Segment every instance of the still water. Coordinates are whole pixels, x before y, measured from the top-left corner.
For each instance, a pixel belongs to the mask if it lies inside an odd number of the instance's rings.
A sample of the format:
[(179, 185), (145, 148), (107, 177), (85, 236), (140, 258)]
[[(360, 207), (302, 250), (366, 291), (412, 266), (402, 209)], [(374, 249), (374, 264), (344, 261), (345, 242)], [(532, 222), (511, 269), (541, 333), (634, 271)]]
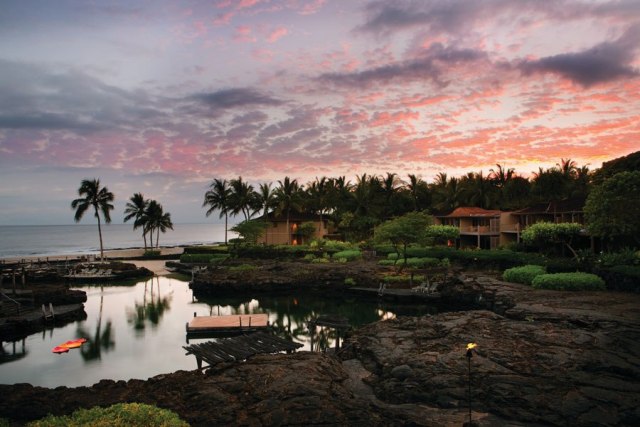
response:
[[(377, 301), (363, 301), (358, 298), (302, 293), (285, 296), (269, 296), (226, 298), (194, 299), (186, 281), (160, 276), (128, 286), (90, 286), (80, 287), (88, 294), (85, 306), (87, 319), (34, 334), (14, 343), (3, 342), (0, 357), (0, 384), (28, 383), (46, 387), (91, 385), (103, 379), (121, 380), (142, 379), (179, 370), (192, 370), (196, 368), (195, 356), (186, 356), (182, 346), (187, 345), (185, 326), (195, 313), (202, 315), (267, 313), (278, 335), (303, 344), (302, 350), (310, 350), (310, 338), (306, 322), (320, 314), (337, 314), (347, 317), (354, 327), (382, 319), (393, 318), (399, 312), (393, 307), (379, 306)], [(67, 341), (82, 337), (89, 340), (81, 347), (62, 354), (52, 354), (52, 348)], [(319, 330), (320, 342), (327, 346), (333, 346), (335, 341), (331, 330)], [(212, 338), (190, 339), (188, 343), (198, 343)], [(431, 310), (427, 307), (421, 307), (422, 314)]]

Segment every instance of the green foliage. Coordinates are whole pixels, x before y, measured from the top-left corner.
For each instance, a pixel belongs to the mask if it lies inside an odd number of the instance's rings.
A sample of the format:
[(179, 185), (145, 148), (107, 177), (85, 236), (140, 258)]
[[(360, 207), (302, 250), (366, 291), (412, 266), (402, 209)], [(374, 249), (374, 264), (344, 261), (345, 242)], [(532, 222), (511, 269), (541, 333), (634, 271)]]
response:
[(152, 258), (157, 257), (161, 255), (161, 251), (159, 250), (148, 250), (144, 252), (143, 257), (148, 258)]
[(423, 268), (436, 266), (440, 265), (440, 260), (436, 258), (426, 257), (418, 258), (420, 257), (414, 257), (406, 259), (406, 265), (411, 268)]
[(225, 245), (217, 245), (213, 246), (204, 245), (200, 246), (189, 246), (184, 248), (183, 253), (186, 254), (201, 254), (205, 253), (207, 254), (224, 253), (228, 253), (229, 248)]
[(575, 259), (567, 258), (551, 258), (546, 261), (545, 265), (548, 273), (574, 272), (578, 270), (578, 264)]
[(259, 237), (263, 234), (265, 230), (268, 226), (263, 220), (247, 220), (237, 224), (231, 228), (231, 231), (238, 233), (241, 238), (243, 238), (246, 243), (252, 244), (256, 244)]
[[(383, 281), (388, 284), (404, 284), (409, 283), (411, 279), (409, 274), (394, 274), (392, 275), (383, 275), (382, 278)], [(426, 276), (422, 275), (415, 274), (413, 277), (414, 282), (420, 282), (426, 280)]]
[(310, 237), (315, 233), (316, 229), (314, 222), (308, 221), (309, 222), (304, 222), (299, 226), (296, 233), (304, 237), (308, 238)]
[(589, 231), (592, 235), (600, 237), (617, 246), (631, 243), (638, 245), (640, 241), (640, 170), (631, 172), (620, 172), (607, 179), (600, 185), (593, 188), (588, 197), (584, 209)]
[(312, 261), (317, 258), (315, 254), (308, 253), (302, 258), (306, 261)]
[(180, 262), (183, 263), (187, 264), (194, 263), (209, 263), (214, 256), (213, 254), (182, 254), (180, 257)]
[(407, 252), (407, 248), (410, 244), (419, 243), (424, 243), (428, 240), (427, 227), (433, 223), (433, 217), (420, 212), (411, 212), (400, 217), (385, 222), (375, 228), (374, 236), (374, 243), (379, 244), (390, 242), (394, 247), (396, 252), (403, 255), (406, 265)]
[(355, 280), (354, 279), (350, 277), (346, 277), (344, 280), (344, 284), (347, 286), (355, 286), (356, 284)]
[(394, 253), (396, 252), (387, 254), (387, 259), (390, 260), (397, 261), (399, 257), (398, 253)]
[(426, 232), (427, 238), (431, 240), (435, 244), (445, 244), (451, 240), (456, 240), (460, 235), (458, 227), (449, 225), (431, 225), (426, 227)]
[(385, 266), (395, 266), (397, 263), (397, 259), (382, 259), (377, 262), (378, 265)]
[(640, 251), (635, 251), (631, 249), (627, 248), (617, 252), (608, 252), (599, 254), (596, 260), (597, 264), (602, 267), (611, 267), (621, 265), (640, 265)]
[(519, 283), (529, 285), (531, 285), (533, 279), (539, 275), (546, 274), (546, 270), (543, 266), (535, 265), (526, 265), (519, 267), (515, 267), (508, 269), (503, 272), (503, 279), (510, 282)]
[(528, 227), (521, 233), (521, 239), (525, 244), (544, 248), (557, 244), (563, 244), (568, 247), (574, 256), (576, 256), (576, 252), (571, 246), (573, 239), (581, 234), (582, 226), (578, 223), (559, 223), (539, 222)]
[(606, 290), (605, 281), (595, 274), (576, 272), (572, 273), (565, 273), (545, 274), (535, 277), (532, 282), (532, 287), (536, 289), (568, 290), (572, 291), (591, 290)]
[(106, 408), (96, 407), (89, 409), (78, 409), (69, 416), (54, 416), (50, 415), (40, 420), (26, 424), (30, 427), (77, 427), (81, 426), (104, 427), (141, 427), (152, 426), (175, 427), (187, 427), (190, 425), (179, 418), (177, 414), (171, 411), (154, 406), (140, 403), (118, 403)]
[[(362, 254), (360, 250), (346, 250), (338, 252), (337, 252), (332, 255), (333, 260), (337, 260), (340, 262), (346, 262), (355, 260), (361, 258)], [(346, 261), (342, 261), (343, 258)]]
[(316, 258), (311, 261), (311, 263), (329, 263), (330, 261), (330, 259), (328, 258), (322, 257), (324, 258)]

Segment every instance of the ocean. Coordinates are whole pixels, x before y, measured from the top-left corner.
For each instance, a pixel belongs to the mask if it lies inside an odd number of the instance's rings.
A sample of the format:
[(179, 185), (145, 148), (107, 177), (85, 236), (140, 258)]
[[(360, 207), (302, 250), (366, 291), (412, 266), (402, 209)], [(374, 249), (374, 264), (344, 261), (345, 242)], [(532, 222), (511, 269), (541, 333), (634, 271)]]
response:
[[(100, 249), (97, 224), (76, 224), (72, 225), (22, 226), (0, 226), (0, 258), (33, 257), (43, 257), (61, 255), (98, 254)], [(176, 246), (206, 244), (224, 242), (224, 224), (174, 224), (174, 230), (169, 230), (165, 233), (160, 233), (159, 246)], [(102, 226), (103, 242), (105, 250), (140, 248), (144, 246), (140, 228), (134, 231), (131, 224), (108, 224)], [(228, 240), (238, 236), (234, 233), (228, 232)]]

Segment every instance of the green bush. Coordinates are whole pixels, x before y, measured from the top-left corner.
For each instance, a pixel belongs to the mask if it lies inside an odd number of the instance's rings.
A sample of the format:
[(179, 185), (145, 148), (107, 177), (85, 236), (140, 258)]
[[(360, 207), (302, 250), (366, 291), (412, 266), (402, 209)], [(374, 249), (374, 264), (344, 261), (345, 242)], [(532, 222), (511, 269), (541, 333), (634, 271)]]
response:
[(533, 279), (539, 275), (546, 274), (546, 270), (543, 266), (535, 265), (526, 265), (519, 267), (515, 267), (508, 269), (503, 272), (503, 279), (510, 282), (519, 283), (529, 285), (531, 285)]
[(161, 255), (161, 251), (159, 250), (146, 250), (143, 255), (143, 257), (156, 257)]
[(398, 260), (398, 257), (399, 259), (398, 253), (393, 252), (395, 253), (388, 253), (387, 255), (387, 259), (390, 260)]
[(180, 262), (189, 264), (190, 263), (209, 263), (214, 256), (213, 254), (208, 254), (203, 253), (199, 254), (182, 254), (180, 257)]
[[(388, 284), (405, 284), (410, 282), (410, 274), (405, 274), (401, 275), (383, 275), (382, 278), (383, 281)], [(426, 277), (423, 275), (415, 274), (413, 277), (414, 282), (420, 282), (426, 280)]]
[(356, 284), (355, 280), (353, 278), (349, 277), (347, 277), (346, 279), (345, 277), (344, 284), (347, 286), (355, 286)]
[(347, 261), (352, 261), (361, 258), (362, 254), (360, 250), (342, 250), (344, 251), (337, 252), (332, 255), (333, 260), (339, 260), (344, 259)]
[(308, 253), (302, 258), (307, 261), (312, 261), (317, 258), (316, 255)]
[(575, 291), (584, 290), (606, 290), (605, 282), (598, 276), (594, 274), (578, 272), (574, 272), (572, 273), (565, 273), (545, 274), (535, 277), (532, 282), (533, 288), (540, 289), (567, 290)]
[[(440, 264), (440, 260), (436, 258), (426, 257), (418, 258), (417, 256), (412, 258), (407, 258), (407, 266), (411, 268), (423, 268), (437, 266)], [(399, 264), (403, 261), (399, 259), (398, 264)]]
[(571, 258), (549, 258), (545, 263), (546, 269), (548, 273), (553, 273), (576, 272), (578, 269), (578, 264), (576, 260)]
[(382, 259), (377, 262), (378, 265), (387, 266), (395, 266), (397, 263), (397, 261), (392, 259)]
[(331, 259), (323, 257), (321, 258), (316, 258), (311, 261), (311, 263), (329, 263)]
[(613, 252), (603, 253), (599, 254), (596, 262), (600, 266), (605, 268), (610, 267), (624, 265), (636, 265), (640, 264), (640, 254), (632, 249), (627, 249), (617, 252)]
[(116, 427), (139, 427), (154, 426), (177, 427), (187, 427), (190, 425), (179, 418), (177, 414), (171, 411), (150, 405), (138, 403), (118, 403), (106, 408), (96, 407), (89, 409), (79, 409), (68, 416), (59, 416), (57, 417), (50, 415), (40, 420), (26, 424), (30, 427), (74, 427), (79, 426)]
[(185, 247), (183, 252), (186, 254), (207, 254), (224, 253), (228, 253), (228, 246), (224, 245), (220, 245), (210, 246), (205, 245), (201, 246), (191, 246)]
[(608, 289), (614, 290), (640, 293), (640, 266), (632, 265), (618, 265), (610, 268), (597, 268), (595, 272), (605, 280)]

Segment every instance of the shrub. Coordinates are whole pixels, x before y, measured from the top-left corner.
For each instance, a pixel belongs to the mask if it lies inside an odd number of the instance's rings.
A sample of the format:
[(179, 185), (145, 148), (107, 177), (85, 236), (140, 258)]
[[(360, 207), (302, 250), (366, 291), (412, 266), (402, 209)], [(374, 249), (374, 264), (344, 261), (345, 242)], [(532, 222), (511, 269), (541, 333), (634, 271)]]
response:
[(387, 259), (390, 260), (398, 260), (398, 253), (394, 253), (396, 252), (392, 253), (388, 253), (387, 255)]
[(143, 257), (156, 257), (161, 255), (161, 251), (159, 250), (146, 250), (143, 255)]
[(377, 264), (379, 265), (386, 266), (395, 266), (397, 263), (397, 261), (392, 259), (382, 259), (384, 260), (379, 260)]
[(515, 267), (508, 269), (503, 272), (503, 279), (510, 282), (519, 283), (529, 285), (531, 285), (533, 279), (538, 276), (547, 273), (544, 267), (537, 265), (526, 265), (519, 267)]
[(317, 258), (316, 257), (314, 254), (308, 253), (303, 258), (304, 260), (308, 261), (312, 261)]
[(574, 272), (572, 273), (565, 273), (545, 274), (535, 277), (532, 282), (532, 286), (537, 289), (571, 290), (573, 291), (586, 290), (602, 290), (606, 289), (604, 280), (594, 274), (578, 272)]
[(357, 250), (342, 250), (344, 251), (337, 252), (332, 255), (333, 260), (337, 259), (339, 260), (343, 258), (347, 261), (352, 261), (361, 257), (361, 251)]
[(618, 265), (610, 268), (600, 268), (596, 269), (597, 274), (605, 280), (608, 289), (614, 290), (634, 292), (640, 292), (640, 266), (632, 265)]
[(203, 253), (199, 254), (182, 254), (180, 257), (180, 262), (189, 264), (190, 263), (208, 263), (210, 262), (212, 258), (214, 258), (213, 254), (208, 254)]
[(191, 246), (185, 247), (183, 252), (186, 254), (207, 254), (220, 253), (224, 253), (228, 252), (228, 247), (224, 245), (208, 246), (205, 245), (201, 246)]
[(93, 426), (138, 427), (145, 427), (150, 425), (172, 427), (187, 427), (190, 425), (179, 418), (177, 414), (169, 410), (163, 409), (150, 405), (138, 403), (118, 403), (106, 408), (96, 407), (89, 409), (79, 409), (68, 416), (59, 416), (57, 417), (50, 415), (40, 420), (29, 423), (28, 426), (32, 427), (75, 426)]
[[(423, 268), (427, 267), (436, 266), (440, 264), (440, 260), (436, 258), (427, 257), (421, 258), (413, 257), (415, 258), (407, 258), (407, 266), (414, 268)], [(397, 262), (401, 263), (402, 261)]]
[(636, 265), (640, 264), (640, 258), (639, 254), (635, 251), (631, 249), (626, 249), (618, 252), (602, 253), (598, 256), (597, 261), (598, 265), (605, 267), (611, 267), (621, 265)]
[(355, 286), (356, 284), (355, 280), (353, 278), (349, 277), (348, 277), (344, 279), (344, 284), (348, 286)]
[(575, 259), (567, 258), (552, 258), (547, 260), (545, 264), (547, 272), (550, 273), (576, 272), (578, 269), (578, 264)]
[(321, 257), (323, 258), (316, 258), (311, 261), (311, 263), (328, 263), (330, 262), (329, 258)]

